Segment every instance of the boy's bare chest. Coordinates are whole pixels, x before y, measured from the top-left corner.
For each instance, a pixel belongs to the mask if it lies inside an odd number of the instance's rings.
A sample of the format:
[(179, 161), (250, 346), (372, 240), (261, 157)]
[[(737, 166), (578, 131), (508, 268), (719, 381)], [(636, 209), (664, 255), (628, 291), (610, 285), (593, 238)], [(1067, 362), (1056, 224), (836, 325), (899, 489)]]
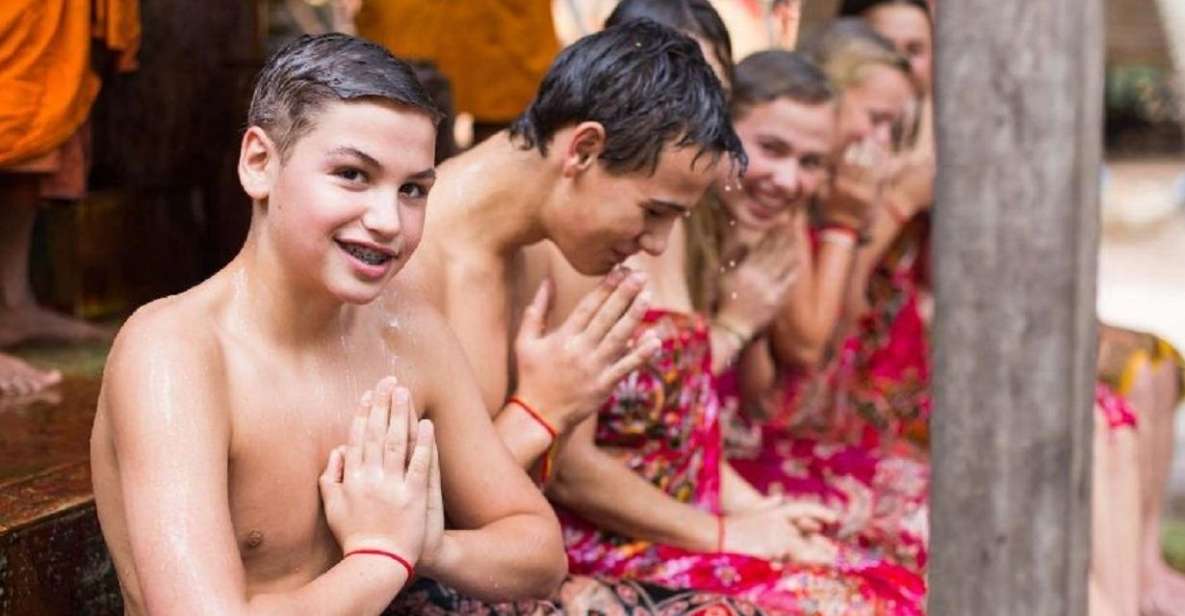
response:
[(239, 378), (232, 386), (235, 391), (228, 485), (230, 511), (238, 545), (249, 578), (261, 583), (318, 574), (337, 560), (338, 546), (325, 521), (317, 482), (332, 449), (347, 442), (350, 420), (358, 410), (360, 396), (387, 375), (409, 372), (393, 368), (388, 358), (371, 356), (370, 362), (330, 360), (322, 366), (297, 370), (259, 367), (249, 380)]

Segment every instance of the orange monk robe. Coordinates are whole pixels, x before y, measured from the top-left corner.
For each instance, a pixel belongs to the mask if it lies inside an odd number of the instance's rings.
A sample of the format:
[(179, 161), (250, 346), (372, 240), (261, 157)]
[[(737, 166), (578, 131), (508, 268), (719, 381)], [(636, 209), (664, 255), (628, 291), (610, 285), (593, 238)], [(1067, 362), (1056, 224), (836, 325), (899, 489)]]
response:
[(99, 89), (99, 79), (90, 66), (92, 35), (118, 53), (117, 68), (127, 71), (134, 67), (134, 55), (139, 45), (140, 26), (138, 0), (4, 0), (0, 2), (0, 167), (10, 166), (50, 153), (69, 139), (86, 120)]
[(401, 58), (431, 60), (451, 81), (457, 111), (472, 113), (479, 122), (508, 123), (526, 108), (559, 48), (552, 20), (549, 0), (365, 0), (355, 20), (359, 35), (379, 43)]

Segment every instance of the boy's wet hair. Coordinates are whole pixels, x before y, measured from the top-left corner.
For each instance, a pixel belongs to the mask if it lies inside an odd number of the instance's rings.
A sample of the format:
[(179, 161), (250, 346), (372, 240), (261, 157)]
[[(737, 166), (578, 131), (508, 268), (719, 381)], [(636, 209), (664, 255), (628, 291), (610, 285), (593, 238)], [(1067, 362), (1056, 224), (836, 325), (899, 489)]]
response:
[(621, 24), (583, 38), (561, 52), (549, 70), (529, 108), (510, 125), (510, 133), (527, 148), (537, 148), (544, 155), (556, 131), (586, 121), (599, 122), (605, 129), (605, 146), (600, 158), (608, 172), (623, 173), (644, 170), (654, 173), (663, 149), (672, 143), (677, 147), (697, 147), (700, 153), (716, 157), (726, 153), (741, 170), (747, 161), (740, 141), (732, 126), (722, 86), (703, 56), (697, 42), (672, 29), (643, 18)]
[(435, 125), (440, 119), (440, 113), (409, 65), (376, 44), (348, 35), (335, 33), (315, 36), (302, 36), (284, 46), (270, 58), (261, 71), (257, 81), (248, 114), (248, 125), (261, 127), (278, 146), (282, 159), (286, 159), (295, 143), (313, 127), (313, 118), (327, 102), (366, 99), (378, 99), (420, 110), (430, 117)]
[(836, 100), (837, 93), (824, 71), (802, 53), (783, 50), (765, 50), (750, 55), (736, 66), (732, 102), (735, 118), (742, 116), (749, 110), (758, 105), (784, 98), (803, 105), (818, 105)]
[(605, 22), (605, 27), (611, 27), (637, 19), (648, 19), (703, 40), (712, 51), (723, 68), (730, 85), (733, 78), (733, 62), (731, 37), (720, 15), (708, 0), (621, 0)]

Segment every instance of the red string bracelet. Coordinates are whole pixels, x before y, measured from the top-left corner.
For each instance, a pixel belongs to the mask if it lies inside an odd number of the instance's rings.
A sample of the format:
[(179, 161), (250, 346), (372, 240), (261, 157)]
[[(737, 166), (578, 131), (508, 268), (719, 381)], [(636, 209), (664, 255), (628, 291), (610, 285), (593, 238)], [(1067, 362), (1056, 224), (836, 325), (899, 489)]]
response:
[(517, 396), (513, 396), (509, 398), (508, 403), (516, 405), (525, 411), (549, 433), (553, 441), (558, 438), (558, 432), (552, 424), (548, 421), (530, 405)]
[(523, 410), (548, 432), (551, 437), (551, 442), (541, 461), (541, 465), (539, 481), (540, 484), (546, 484), (550, 477), (553, 465), (553, 458), (555, 454), (558, 432), (552, 424), (548, 421), (529, 404), (517, 396), (511, 396), (508, 401), (509, 404), (513, 404)]
[(410, 580), (414, 577), (414, 566), (408, 561), (395, 553), (379, 549), (367, 548), (350, 551), (344, 555), (342, 559), (354, 555), (374, 555), (387, 557), (395, 561), (406, 569), (408, 574), (407, 579)]

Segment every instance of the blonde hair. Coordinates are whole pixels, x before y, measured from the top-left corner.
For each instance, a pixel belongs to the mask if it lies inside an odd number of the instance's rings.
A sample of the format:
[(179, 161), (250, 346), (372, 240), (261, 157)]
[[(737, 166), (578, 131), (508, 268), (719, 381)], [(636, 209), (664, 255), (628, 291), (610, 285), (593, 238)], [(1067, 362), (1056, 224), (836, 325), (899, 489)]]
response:
[(919, 87), (912, 75), (908, 58), (896, 51), (891, 43), (860, 18), (844, 18), (836, 20), (816, 36), (805, 46), (805, 51), (825, 72), (835, 88), (842, 91), (862, 81), (868, 68), (875, 66), (883, 66), (897, 70), (907, 78), (916, 91)]
[[(923, 89), (912, 72), (908, 59), (896, 50), (892, 43), (877, 32), (863, 18), (845, 17), (834, 21), (807, 44), (805, 51), (825, 72), (833, 85), (841, 94), (849, 88), (862, 83), (871, 68), (884, 67), (897, 71), (905, 78), (912, 88), (915, 100), (915, 108), (919, 106), (924, 95)], [(916, 140), (921, 117), (915, 111), (894, 130), (894, 141), (897, 148), (910, 145)]]

